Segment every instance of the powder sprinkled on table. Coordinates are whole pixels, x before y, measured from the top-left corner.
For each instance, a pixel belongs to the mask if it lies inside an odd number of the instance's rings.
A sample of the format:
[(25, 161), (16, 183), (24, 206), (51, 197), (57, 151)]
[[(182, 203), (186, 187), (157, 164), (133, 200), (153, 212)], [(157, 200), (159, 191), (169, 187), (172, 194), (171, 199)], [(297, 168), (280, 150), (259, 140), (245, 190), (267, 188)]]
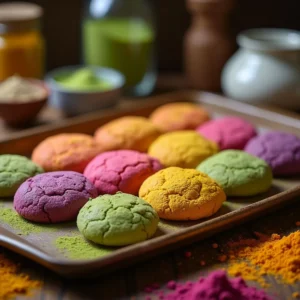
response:
[(10, 208), (0, 207), (0, 220), (8, 225), (18, 233), (16, 234), (23, 235), (28, 235), (33, 233), (50, 232), (55, 231), (59, 228), (51, 225), (47, 225), (32, 223), (24, 219), (17, 214), (14, 210)]
[(111, 248), (95, 245), (86, 241), (82, 236), (63, 236), (56, 239), (55, 242), (56, 247), (67, 257), (71, 259), (92, 259), (101, 257), (107, 255), (112, 252), (115, 248)]
[(31, 289), (39, 287), (41, 284), (41, 282), (35, 280), (31, 280), (27, 275), (23, 274), (18, 274), (18, 266), (8, 259), (2, 254), (0, 252), (0, 299), (8, 299), (13, 297), (19, 294), (27, 294)]
[(193, 282), (178, 283), (174, 281), (172, 281), (166, 286), (173, 291), (164, 295), (162, 291), (156, 292), (160, 299), (169, 300), (195, 300), (199, 299), (204, 300), (213, 300), (211, 299), (220, 300), (271, 300), (272, 298), (267, 295), (264, 291), (248, 286), (242, 278), (229, 279), (227, 276), (225, 271), (218, 270), (211, 273), (206, 278), (202, 277), (197, 281)]
[[(241, 275), (245, 279), (254, 280), (256, 276), (258, 280), (262, 275), (269, 274), (276, 276), (279, 279), (286, 283), (293, 284), (300, 279), (300, 231), (297, 231), (281, 238), (278, 234), (274, 234), (266, 241), (261, 241), (266, 238), (262, 235), (259, 240), (253, 241), (251, 242), (252, 246), (245, 244), (242, 239), (240, 242), (240, 248), (238, 243), (233, 244), (230, 251), (231, 265), (229, 269), (229, 274), (234, 275)], [(243, 262), (239, 262), (238, 259), (244, 259), (250, 264), (246, 264)]]

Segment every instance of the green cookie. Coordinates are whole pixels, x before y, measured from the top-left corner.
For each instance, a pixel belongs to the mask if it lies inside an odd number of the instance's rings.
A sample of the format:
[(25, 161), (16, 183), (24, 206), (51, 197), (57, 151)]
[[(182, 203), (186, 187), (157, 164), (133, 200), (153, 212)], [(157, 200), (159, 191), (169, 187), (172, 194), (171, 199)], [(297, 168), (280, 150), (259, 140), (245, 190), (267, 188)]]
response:
[(77, 225), (79, 230), (85, 238), (99, 244), (110, 246), (123, 246), (139, 242), (150, 238), (156, 231), (159, 219), (159, 218), (152, 206), (142, 199), (132, 195), (118, 192), (114, 195), (104, 195), (88, 201), (80, 211), (77, 218)]
[(29, 178), (43, 172), (42, 168), (34, 163), (29, 159), (23, 156), (17, 155), (12, 155), (8, 154), (6, 155), (0, 155), (0, 197), (10, 197), (14, 195), (16, 191), (23, 182)]
[(243, 151), (237, 150), (225, 150), (207, 159), (197, 166), (197, 170), (201, 171), (217, 181), (223, 188), (227, 196), (251, 196), (262, 193), (268, 190), (272, 183), (272, 173), (271, 169), (266, 162)]

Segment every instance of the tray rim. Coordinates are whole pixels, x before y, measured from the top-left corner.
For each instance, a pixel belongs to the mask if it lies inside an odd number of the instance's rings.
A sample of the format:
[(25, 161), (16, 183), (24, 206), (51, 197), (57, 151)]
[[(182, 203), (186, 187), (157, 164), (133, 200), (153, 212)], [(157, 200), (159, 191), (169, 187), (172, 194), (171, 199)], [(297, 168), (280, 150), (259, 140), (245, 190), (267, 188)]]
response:
[[(38, 250), (12, 232), (7, 233), (8, 229), (3, 231), (6, 235), (0, 234), (0, 244), (33, 260), (58, 273), (67, 277), (78, 277), (84, 274), (81, 269), (79, 273), (75, 269), (84, 267), (88, 269), (94, 269), (112, 267), (112, 264), (120, 263), (122, 259), (132, 259), (129, 263), (140, 260), (141, 259), (134, 259), (135, 256), (147, 255), (147, 257), (151, 256), (150, 252), (159, 251), (168, 247), (174, 248), (176, 243), (183, 244), (181, 243), (193, 237), (199, 239), (223, 230), (219, 228), (223, 223), (235, 217), (237, 222), (240, 223), (255, 218), (257, 213), (264, 214), (268, 213), (267, 209), (276, 209), (293, 201), (295, 201), (295, 197), (300, 196), (300, 185), (266, 198), (257, 202), (238, 209), (225, 214), (179, 230), (173, 233), (169, 233), (143, 242), (118, 249), (109, 254), (99, 258), (82, 260), (71, 260), (56, 258), (43, 251)], [(185, 91), (180, 91), (152, 97), (157, 99), (161, 105), (160, 98), (168, 96), (173, 100), (165, 103), (176, 102), (171, 98), (181, 95), (187, 95), (191, 98), (205, 95), (206, 101), (195, 101), (201, 103), (220, 106), (220, 101), (226, 99), (227, 104), (234, 103), (236, 110), (229, 108), (234, 113), (238, 112), (243, 113), (250, 110), (257, 118), (262, 118), (261, 114), (269, 116), (267, 119), (263, 116), (263, 120), (267, 120), (271, 122), (281, 123), (296, 130), (300, 130), (300, 120), (277, 113), (274, 113), (261, 108), (257, 108), (251, 105), (237, 102), (215, 94), (203, 92)], [(31, 130), (25, 134), (27, 138), (40, 133), (47, 133), (53, 129), (64, 129), (63, 125), (54, 124), (43, 126), (42, 131), (37, 129)], [(66, 124), (79, 124), (90, 118), (100, 118), (105, 112), (100, 114), (98, 113), (89, 114), (89, 116), (77, 117), (67, 121)], [(25, 136), (21, 133), (11, 139), (0, 142), (0, 149), (2, 143), (11, 143)], [(149, 106), (147, 101), (143, 108), (151, 107), (157, 105), (152, 103)], [(121, 113), (129, 113), (130, 109), (125, 110), (120, 110)], [(280, 117), (280, 122), (276, 121), (276, 117)], [(211, 226), (215, 229), (211, 232), (209, 226)], [(231, 222), (226, 229), (236, 222)], [(0, 233), (3, 228), (0, 223)]]

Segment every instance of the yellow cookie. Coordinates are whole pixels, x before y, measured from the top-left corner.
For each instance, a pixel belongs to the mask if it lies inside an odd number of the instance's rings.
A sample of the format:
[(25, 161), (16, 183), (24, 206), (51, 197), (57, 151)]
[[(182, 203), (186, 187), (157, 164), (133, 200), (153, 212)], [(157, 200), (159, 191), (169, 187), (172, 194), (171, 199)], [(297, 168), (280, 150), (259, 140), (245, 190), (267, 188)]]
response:
[(195, 220), (211, 216), (218, 211), (222, 204), (226, 199), (226, 195), (220, 186), (212, 179), (205, 174), (193, 169), (184, 169), (176, 167), (168, 167), (147, 178), (142, 185), (139, 192), (139, 197), (148, 202), (156, 211), (160, 218), (171, 220)]
[(149, 146), (161, 133), (158, 128), (154, 125), (147, 119), (143, 117), (133, 116), (126, 116), (114, 120), (108, 123), (97, 129), (95, 134), (95, 138), (100, 147), (102, 151), (106, 151), (124, 149), (134, 150), (142, 152), (147, 152)]
[(188, 131), (178, 131), (167, 133), (162, 135), (157, 139), (151, 145), (148, 151), (149, 155), (156, 158), (166, 167), (175, 166), (185, 168), (196, 168), (199, 163), (210, 156), (218, 152), (218, 148), (217, 144), (206, 139), (194, 131), (186, 130)]

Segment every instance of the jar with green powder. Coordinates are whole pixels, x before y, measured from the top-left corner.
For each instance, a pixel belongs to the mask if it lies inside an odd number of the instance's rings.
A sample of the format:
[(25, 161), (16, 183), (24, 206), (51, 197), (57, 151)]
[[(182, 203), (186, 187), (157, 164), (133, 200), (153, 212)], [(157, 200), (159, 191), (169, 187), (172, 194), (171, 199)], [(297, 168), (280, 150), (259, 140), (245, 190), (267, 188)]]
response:
[(147, 0), (86, 0), (86, 8), (82, 26), (82, 52), (84, 64), (113, 68), (121, 72), (125, 77), (126, 82), (125, 87), (125, 94), (133, 96), (144, 96), (148, 94), (153, 90), (156, 80), (156, 73), (154, 49), (155, 33), (153, 15), (150, 5)]

